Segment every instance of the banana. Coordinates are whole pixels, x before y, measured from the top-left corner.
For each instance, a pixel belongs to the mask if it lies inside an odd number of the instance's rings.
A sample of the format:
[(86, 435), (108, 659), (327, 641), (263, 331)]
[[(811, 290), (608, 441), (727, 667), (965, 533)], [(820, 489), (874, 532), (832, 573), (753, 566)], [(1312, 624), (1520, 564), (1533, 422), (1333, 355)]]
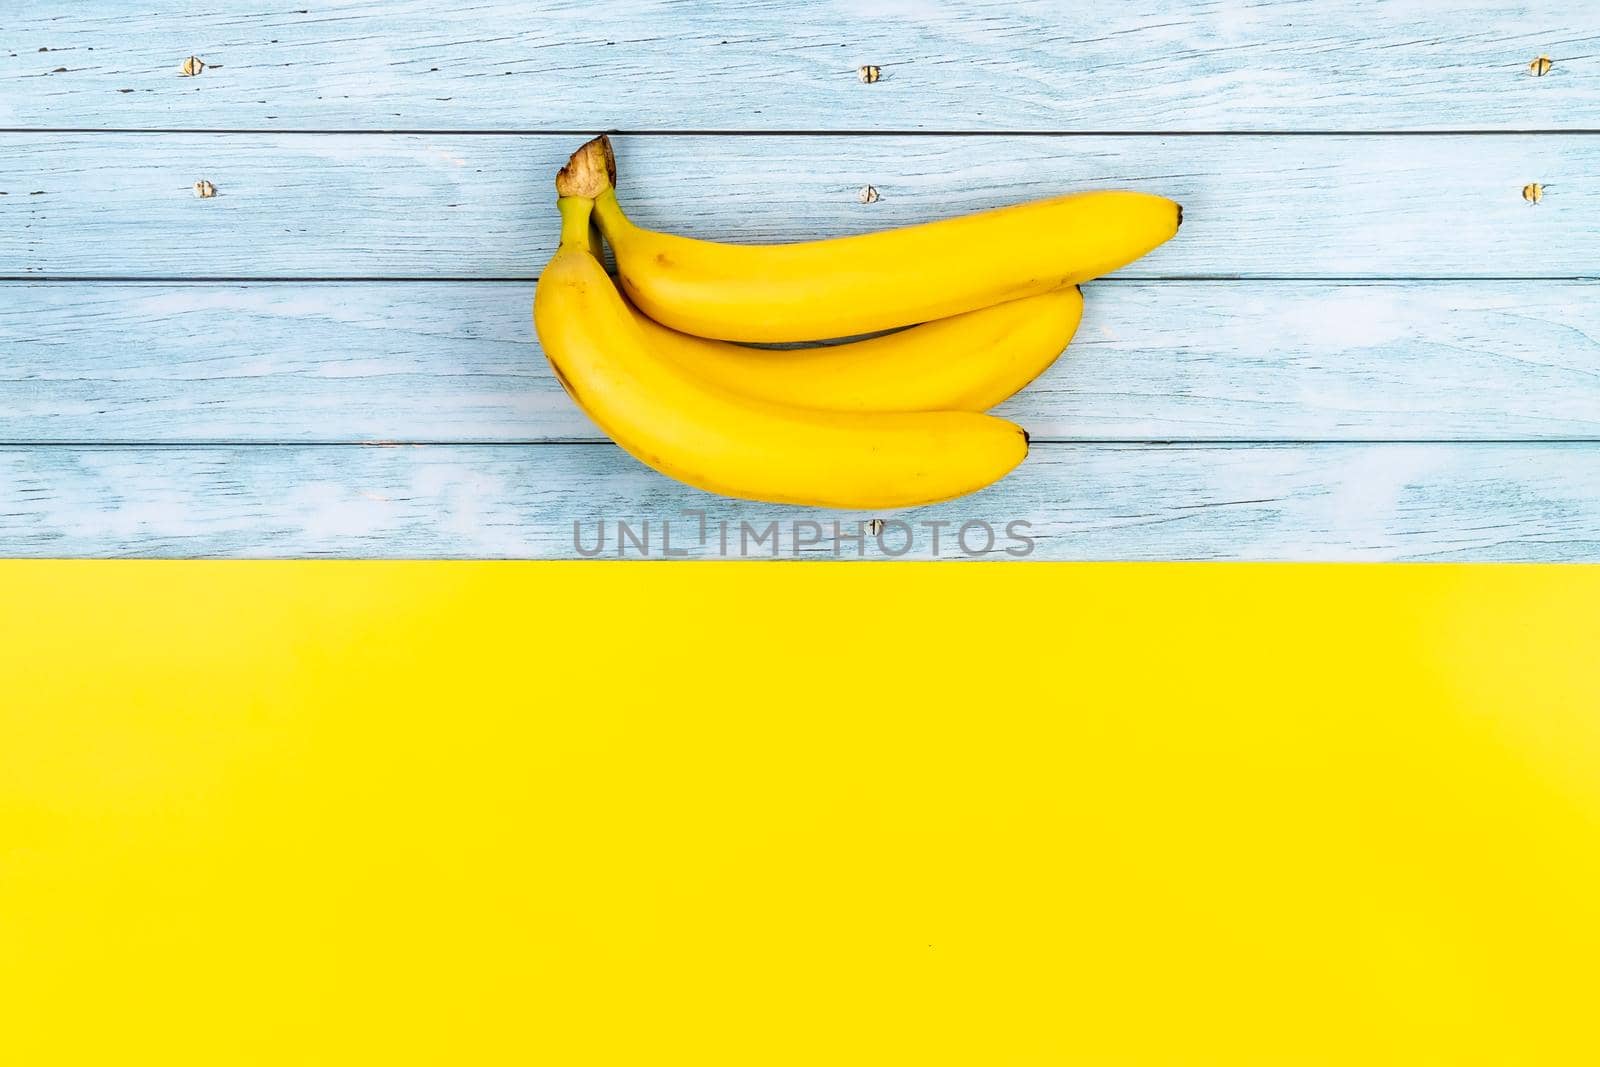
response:
[(943, 318), (1073, 285), (1120, 268), (1174, 236), (1181, 222), (1182, 206), (1160, 196), (1128, 191), (1096, 191), (1043, 200), (921, 225), (829, 240), (765, 246), (721, 244), (641, 229), (626, 218), (615, 196), (615, 165), (608, 139), (601, 136), (579, 148), (557, 177), (558, 194), (595, 200), (594, 214), (615, 255), (622, 287), (641, 311), (654, 320), (688, 334), (745, 342), (784, 342), (859, 335)]
[(681, 333), (658, 323), (629, 305), (634, 317), (656, 350), (689, 372), (732, 391), (798, 407), (870, 412), (955, 410), (985, 411), (1014, 394), (1044, 371), (1069, 344), (1081, 319), (1083, 298), (1076, 285), (1034, 297), (1008, 302), (861, 341), (799, 350), (762, 350)]
[(962, 411), (869, 414), (797, 408), (735, 393), (686, 372), (678, 363), (659, 354), (595, 256), (589, 233), (592, 201), (563, 196), (561, 245), (538, 281), (534, 307), (535, 328), (557, 378), (575, 402), (625, 450), (655, 470), (700, 489), (742, 499), (839, 508), (889, 508), (926, 504), (961, 496), (998, 480), (1024, 459), (1029, 439), (1021, 427), (990, 416)]

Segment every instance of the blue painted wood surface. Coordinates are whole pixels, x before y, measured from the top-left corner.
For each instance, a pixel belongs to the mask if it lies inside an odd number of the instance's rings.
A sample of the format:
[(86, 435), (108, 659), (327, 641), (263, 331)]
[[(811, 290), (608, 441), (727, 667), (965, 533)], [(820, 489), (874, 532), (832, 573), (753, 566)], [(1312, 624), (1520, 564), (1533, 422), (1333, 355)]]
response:
[[(600, 440), (598, 432), (564, 395), (543, 362), (528, 311), (531, 282), (138, 283), (14, 282), (0, 284), (0, 396), (5, 396), (4, 443), (97, 441), (107, 443), (409, 441), (477, 443)], [(1028, 427), (1035, 441), (1600, 440), (1600, 305), (1591, 282), (1140, 282), (1088, 286), (1084, 321), (1070, 349), (1037, 381), (998, 410)]]
[[(1088, 188), (1127, 187), (1166, 195), (1185, 204), (1183, 235), (1121, 271), (1119, 277), (1383, 278), (1388, 277), (1600, 277), (1600, 243), (1592, 240), (1600, 203), (1600, 134), (1553, 137), (1460, 135), (1407, 137), (1095, 136), (630, 137), (617, 139), (621, 198), (638, 223), (714, 239), (753, 242), (864, 232)], [(531, 278), (555, 247), (553, 175), (579, 141), (575, 136), (131, 134), (11, 134), (0, 182), (0, 276)], [(1523, 201), (1522, 188), (1535, 180), (1549, 187), (1537, 208)], [(192, 187), (200, 178), (214, 183), (217, 197), (197, 200)], [(880, 199), (864, 205), (857, 194), (870, 183)]]
[[(974, 498), (894, 516), (918, 534), (907, 557), (933, 556), (929, 523), (1026, 521), (1039, 558), (1600, 559), (1600, 7), (1477, 0), (1063, 4), (1047, 2), (602, 4), (333, 0), (303, 11), (245, 12), (189, 1), (138, 14), (107, 0), (66, 6), (22, 0), (0, 29), (0, 555), (572, 556), (572, 522), (680, 520), (686, 507), (731, 524), (854, 523), (862, 518), (720, 501), (659, 478), (603, 442), (548, 379), (527, 317), (533, 282), (553, 242), (550, 177), (581, 131), (620, 126), (624, 199), (643, 223), (730, 240), (778, 240), (872, 229), (1093, 185), (1145, 188), (1182, 199), (1187, 220), (1180, 238), (1116, 277), (1089, 287), (1081, 337), (1043, 380), (1003, 409), (1036, 434), (1035, 452), (1018, 475)], [(885, 80), (861, 84), (860, 63), (882, 64)], [(178, 71), (191, 53), (209, 65), (196, 77)], [(1527, 182), (1546, 187), (1537, 207), (1522, 200)], [(1526, 69), (1542, 53), (1554, 61), (1544, 78)], [(198, 179), (215, 182), (216, 199), (194, 197)], [(828, 538), (800, 554), (832, 556)]]
[[(912, 558), (967, 559), (960, 533), (976, 557), (1007, 560), (1031, 538), (1030, 559), (1198, 559), (1339, 560), (1600, 559), (1600, 445), (1548, 442), (1509, 444), (1060, 444), (1036, 448), (1020, 470), (997, 485), (952, 503), (870, 516), (741, 502), (710, 496), (661, 477), (609, 444), (520, 445), (0, 447), (0, 489), (11, 554), (35, 556), (313, 556), (507, 558), (574, 556), (574, 543), (593, 550), (605, 526), (605, 558), (666, 558), (667, 549), (695, 557), (835, 558)], [(626, 523), (635, 538), (619, 551), (618, 523)], [(864, 545), (834, 533), (868, 533)], [(874, 518), (886, 523), (875, 535), (865, 526)]]
[[(1003, 131), (1582, 129), (1595, 127), (1593, 86), (1600, 73), (1600, 8), (1584, 0), (1135, 0), (1089, 4), (1047, 0), (542, 0), (322, 0), (258, 10), (206, 0), (175, 0), (143, 9), (113, 0), (10, 0), (0, 40), (0, 126), (39, 128), (562, 130), (970, 130)], [(192, 53), (210, 64), (197, 79), (178, 78), (179, 64)], [(1543, 78), (1528, 78), (1527, 64), (1542, 54), (1555, 64)], [(868, 86), (856, 77), (861, 64), (879, 65), (884, 77)]]

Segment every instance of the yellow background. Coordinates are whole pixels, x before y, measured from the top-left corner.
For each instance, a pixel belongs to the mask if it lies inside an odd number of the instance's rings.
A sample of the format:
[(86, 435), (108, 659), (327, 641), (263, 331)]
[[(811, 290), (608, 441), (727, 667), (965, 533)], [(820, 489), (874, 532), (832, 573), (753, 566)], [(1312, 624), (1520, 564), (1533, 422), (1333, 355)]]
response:
[(1600, 568), (752, 564), (0, 563), (0, 1064), (198, 1064), (1574, 1064), (1600, 1061), (1594, 1016), (1600, 959)]

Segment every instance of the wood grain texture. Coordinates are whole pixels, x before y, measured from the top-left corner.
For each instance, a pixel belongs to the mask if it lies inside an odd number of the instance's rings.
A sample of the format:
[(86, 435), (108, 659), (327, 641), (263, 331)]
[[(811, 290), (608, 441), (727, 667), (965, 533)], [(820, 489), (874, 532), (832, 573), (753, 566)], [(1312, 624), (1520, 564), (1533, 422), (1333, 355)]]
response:
[[(139, 11), (116, 0), (11, 0), (0, 32), (0, 127), (582, 130), (1176, 130), (1569, 129), (1595, 126), (1593, 100), (1600, 69), (1600, 8), (1580, 0), (1348, 0), (1325, 4), (1287, 0), (1143, 0), (1086, 6), (1049, 0), (975, 0), (935, 4), (901, 0), (662, 0), (442, 3), (420, 0), (331, 0), (259, 9), (188, 0)], [(179, 65), (191, 52), (212, 65), (196, 78), (179, 77)], [(1544, 52), (1557, 64), (1543, 79), (1528, 76), (1527, 63)], [(855, 75), (860, 64), (880, 64), (884, 80), (864, 86)]]
[[(139, 11), (111, 0), (13, 0), (0, 24), (0, 279), (0, 348), (0, 555), (571, 557), (573, 521), (652, 521), (676, 520), (674, 545), (704, 556), (683, 509), (759, 529), (776, 520), (789, 557), (795, 520), (822, 524), (806, 554), (830, 557), (833, 515), (714, 499), (657, 476), (603, 442), (544, 370), (528, 314), (533, 281), (554, 243), (551, 176), (584, 131), (619, 127), (624, 201), (640, 223), (722, 240), (783, 241), (902, 225), (1086, 187), (1145, 188), (1185, 203), (1179, 239), (1090, 291), (1080, 339), (1050, 373), (1006, 407), (1040, 442), (1022, 470), (989, 492), (903, 515), (915, 535), (908, 559), (932, 555), (926, 526), (968, 522), (1028, 521), (1039, 559), (1600, 559), (1600, 158), (1600, 7), (1553, 0), (1141, 0), (1091, 7), (1036, 0), (619, 1), (600, 4), (335, 0), (265, 11), (187, 0)], [(210, 64), (197, 78), (177, 69), (191, 53)], [(1542, 79), (1525, 69), (1541, 53), (1556, 63)], [(1529, 181), (1546, 186), (1537, 208), (1520, 196)], [(878, 84), (856, 79), (863, 62), (882, 66)]]
[[(1600, 182), (1600, 135), (1588, 136), (1272, 137), (631, 137), (618, 142), (623, 201), (640, 224), (699, 236), (740, 241), (780, 241), (870, 231), (1081, 189), (1119, 186), (1166, 194), (1185, 204), (1185, 224), (1177, 238), (1122, 272), (1122, 277), (1501, 277), (1600, 276)], [(9, 135), (0, 188), (0, 276), (531, 278), (552, 250), (556, 231), (551, 179), (577, 140), (564, 135)], [(1520, 190), (1535, 179), (1550, 187), (1539, 206), (1524, 203)], [(197, 200), (192, 185), (201, 178), (215, 182), (219, 196)], [(871, 182), (881, 200), (863, 206), (856, 192)]]
[[(528, 283), (391, 283), (104, 284), (0, 283), (0, 442), (545, 441), (598, 438), (598, 432), (562, 393), (548, 372), (532, 330)], [(1109, 282), (1086, 287), (1086, 318), (1072, 347), (1042, 378), (1000, 409), (1042, 440), (1224, 440), (1600, 438), (1600, 307), (1595, 283), (1510, 282), (1386, 283)]]
[[(653, 522), (652, 555), (660, 556), (661, 522), (674, 521), (673, 547), (696, 555), (719, 554), (719, 523), (729, 523), (735, 555), (744, 522), (758, 531), (777, 521), (779, 556), (794, 552), (790, 522), (809, 519), (821, 525), (809, 555), (833, 558), (832, 521), (849, 531), (867, 515), (740, 503), (702, 494), (654, 474), (611, 445), (439, 446), (280, 446), (223, 448), (0, 448), (0, 553), (9, 556), (148, 556), (573, 557), (573, 523), (580, 522), (586, 549), (595, 546), (597, 521)], [(1325, 445), (1289, 446), (1179, 446), (1053, 445), (1040, 447), (1017, 472), (995, 487), (959, 501), (883, 517), (908, 524), (884, 531), (891, 552), (912, 541), (907, 558), (932, 554), (930, 522), (945, 522), (942, 556), (960, 558), (948, 541), (964, 522), (988, 522), (996, 531), (996, 556), (1004, 558), (1006, 523), (1021, 519), (1036, 544), (1031, 559), (1436, 559), (1563, 560), (1600, 558), (1600, 446), (1568, 444), (1416, 445)], [(704, 546), (686, 509), (704, 509), (711, 525)], [(980, 527), (971, 528), (968, 543), (976, 550), (986, 543)], [(772, 555), (771, 540), (752, 554)]]

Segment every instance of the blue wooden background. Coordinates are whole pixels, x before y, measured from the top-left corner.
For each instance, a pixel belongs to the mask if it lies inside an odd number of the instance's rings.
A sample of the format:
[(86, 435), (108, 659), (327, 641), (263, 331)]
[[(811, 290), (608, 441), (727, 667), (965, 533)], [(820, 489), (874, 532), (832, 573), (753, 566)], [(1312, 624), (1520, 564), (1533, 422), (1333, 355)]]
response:
[[(604, 441), (550, 380), (530, 325), (531, 288), (555, 236), (551, 175), (570, 149), (595, 130), (616, 129), (624, 199), (640, 222), (718, 239), (773, 240), (856, 232), (1097, 185), (1148, 189), (1184, 202), (1180, 238), (1118, 275), (1089, 286), (1081, 335), (1046, 377), (1003, 409), (1034, 433), (1034, 454), (1012, 478), (964, 501), (883, 517), (913, 524), (1028, 521), (1039, 558), (1600, 559), (1600, 5), (1549, 0), (1131, 0), (1127, 3), (711, 0), (571, 3), (296, 0), (307, 8), (181, 2), (142, 12), (114, 0), (12, 0), (0, 22), (0, 556), (571, 556), (573, 522), (657, 522), (695, 508), (727, 523), (861, 519), (714, 499), (657, 477)], [(885, 74), (870, 86), (855, 76), (869, 62)], [(208, 64), (196, 77), (179, 72), (190, 54)], [(908, 556), (933, 553), (924, 533)]]

